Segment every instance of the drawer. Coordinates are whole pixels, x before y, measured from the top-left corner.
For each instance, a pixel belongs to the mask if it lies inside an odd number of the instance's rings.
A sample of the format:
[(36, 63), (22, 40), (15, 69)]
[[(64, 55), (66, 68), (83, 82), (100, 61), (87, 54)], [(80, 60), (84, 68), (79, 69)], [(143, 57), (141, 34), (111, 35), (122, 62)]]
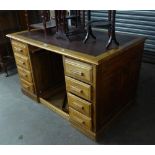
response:
[(75, 60), (67, 58), (65, 58), (64, 61), (65, 74), (78, 79), (86, 82), (92, 82), (92, 70), (93, 70), (91, 65)]
[(91, 114), (91, 103), (84, 100), (76, 96), (69, 93), (68, 94), (68, 102), (69, 106), (80, 112), (85, 115), (89, 116), (90, 118)]
[(21, 78), (21, 82), (22, 88), (23, 88), (29, 91), (30, 92), (34, 93), (34, 89), (33, 84), (26, 81), (22, 79)]
[(81, 97), (90, 101), (91, 99), (91, 85), (87, 84), (84, 83), (74, 79), (67, 76), (65, 76), (66, 84), (66, 88), (68, 92), (72, 92), (73, 94), (77, 94), (76, 95)]
[(85, 116), (77, 111), (71, 108), (69, 108), (69, 115), (70, 121), (74, 122), (81, 126), (82, 127), (86, 128), (87, 129), (91, 130), (92, 126), (92, 123), (91, 118), (90, 118), (86, 116)]
[(32, 79), (31, 72), (24, 69), (18, 66), (17, 65), (19, 75), (20, 77), (21, 78), (29, 82), (32, 82)]
[(22, 43), (14, 40), (12, 40), (12, 46), (14, 53), (18, 53), (26, 56), (28, 55), (28, 48), (27, 44)]
[(29, 58), (25, 56), (20, 55), (16, 53), (14, 54), (15, 56), (17, 66), (18, 65), (22, 67), (22, 68), (26, 68), (26, 69), (30, 70), (30, 67)]

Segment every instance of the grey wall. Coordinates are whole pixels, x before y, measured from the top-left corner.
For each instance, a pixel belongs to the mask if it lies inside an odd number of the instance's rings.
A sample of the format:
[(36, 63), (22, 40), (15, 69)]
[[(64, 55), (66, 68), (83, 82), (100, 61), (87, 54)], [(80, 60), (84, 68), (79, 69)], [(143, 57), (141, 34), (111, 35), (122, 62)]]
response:
[[(137, 10), (123, 11), (117, 10), (116, 19), (116, 31), (125, 32), (132, 34), (137, 34), (142, 35), (147, 37), (147, 39), (145, 43), (145, 50), (144, 55), (147, 56), (153, 56), (155, 59), (155, 10)], [(99, 19), (107, 19), (107, 11), (94, 10), (93, 12), (92, 10), (92, 18)]]

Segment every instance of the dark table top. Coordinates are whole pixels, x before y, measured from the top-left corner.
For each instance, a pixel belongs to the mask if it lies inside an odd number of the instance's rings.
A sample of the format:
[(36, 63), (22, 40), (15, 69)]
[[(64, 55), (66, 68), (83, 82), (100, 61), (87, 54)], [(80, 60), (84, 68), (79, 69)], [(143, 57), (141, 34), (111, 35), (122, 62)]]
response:
[[(62, 36), (55, 33), (56, 32), (52, 33), (52, 32), (45, 35), (43, 30), (36, 30), (38, 31), (24, 32), (19, 35), (42, 42), (49, 44), (50, 44), (67, 49), (82, 53), (87, 54), (93, 56), (98, 56), (108, 51), (106, 48), (106, 45), (108, 41), (108, 36), (107, 32), (95, 31), (93, 31), (93, 32), (97, 39), (95, 41), (90, 35), (90, 37), (86, 43), (85, 45), (83, 42), (82, 42), (85, 36), (85, 34), (71, 36), (69, 41), (65, 36), (66, 35)], [(116, 37), (121, 46), (132, 41), (137, 38), (137, 36), (124, 34), (122, 33), (116, 33)]]

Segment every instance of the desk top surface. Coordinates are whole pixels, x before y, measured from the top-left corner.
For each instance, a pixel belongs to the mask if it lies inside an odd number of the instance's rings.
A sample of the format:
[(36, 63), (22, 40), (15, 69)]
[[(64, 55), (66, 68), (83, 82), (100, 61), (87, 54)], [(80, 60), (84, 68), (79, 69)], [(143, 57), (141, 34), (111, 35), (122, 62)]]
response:
[[(94, 56), (97, 56), (103, 53), (108, 51), (106, 48), (107, 40), (108, 42), (108, 37), (107, 33), (103, 32), (96, 32), (95, 30), (94, 35), (95, 35), (97, 39), (96, 40), (94, 39), (90, 36), (90, 37), (86, 43), (85, 44), (81, 41), (84, 39), (84, 35), (81, 35), (75, 36), (70, 37), (70, 40), (66, 38), (65, 34), (63, 37), (55, 34), (51, 35), (49, 34), (45, 36), (43, 31), (33, 31), (31, 32), (26, 32), (21, 34), (22, 36), (33, 39), (43, 42), (47, 44), (50, 44), (61, 47), (65, 49), (67, 49)], [(120, 46), (129, 42), (135, 39), (137, 37), (133, 36), (130, 36), (119, 34), (117, 36), (118, 41), (120, 44)]]
[[(95, 41), (90, 35), (90, 37), (86, 43), (85, 45), (82, 41), (85, 35), (81, 35), (75, 36), (70, 37), (70, 40), (64, 37), (60, 37), (60, 36), (54, 33), (55, 34), (49, 34), (45, 36), (44, 32), (42, 30), (38, 30), (36, 31), (30, 31), (32, 32), (24, 31), (19, 33), (8, 35), (7, 34), (8, 37), (22, 41), (31, 45), (31, 44), (37, 46), (36, 42), (37, 44), (38, 42), (38, 47), (40, 47), (39, 44), (41, 43), (46, 47), (43, 47), (43, 49), (47, 49), (64, 55), (69, 54), (68, 52), (72, 52), (72, 56), (79, 57), (83, 57), (97, 61), (98, 61), (100, 56), (100, 59), (102, 54), (103, 56), (103, 57), (121, 50), (126, 47), (139, 41), (144, 41), (144, 37), (141, 37), (133, 35), (129, 35), (122, 33), (117, 33), (116, 36), (119, 43), (119, 47), (107, 50), (106, 45), (108, 40), (108, 36), (107, 32), (99, 31), (94, 31), (94, 35), (95, 35), (97, 39)], [(54, 46), (53, 50), (52, 47), (50, 49), (50, 45)], [(60, 49), (61, 53), (57, 51)], [(56, 52), (56, 46), (58, 48)]]

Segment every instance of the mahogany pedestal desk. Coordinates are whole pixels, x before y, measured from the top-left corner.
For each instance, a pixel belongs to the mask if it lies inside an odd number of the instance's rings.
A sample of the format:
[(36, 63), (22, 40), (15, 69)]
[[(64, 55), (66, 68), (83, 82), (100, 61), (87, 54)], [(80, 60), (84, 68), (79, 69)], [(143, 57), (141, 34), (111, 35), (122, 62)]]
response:
[[(118, 33), (117, 38), (120, 44), (118, 48), (107, 50), (106, 45), (108, 37), (106, 33), (98, 31), (94, 32), (95, 36), (97, 36), (97, 40), (90, 39), (87, 44), (83, 44), (81, 38), (74, 38), (70, 41), (59, 38), (56, 37), (56, 34), (50, 35), (44, 35), (43, 31), (37, 30), (29, 32), (25, 31), (6, 35), (11, 39), (12, 45), (20, 79), (21, 87), (24, 94), (45, 105), (71, 122), (72, 125), (88, 136), (94, 139), (99, 138), (106, 125), (135, 98), (141, 61), (145, 38), (142, 37)], [(67, 100), (66, 98), (67, 105), (66, 110), (62, 110), (62, 104), (67, 93)]]

